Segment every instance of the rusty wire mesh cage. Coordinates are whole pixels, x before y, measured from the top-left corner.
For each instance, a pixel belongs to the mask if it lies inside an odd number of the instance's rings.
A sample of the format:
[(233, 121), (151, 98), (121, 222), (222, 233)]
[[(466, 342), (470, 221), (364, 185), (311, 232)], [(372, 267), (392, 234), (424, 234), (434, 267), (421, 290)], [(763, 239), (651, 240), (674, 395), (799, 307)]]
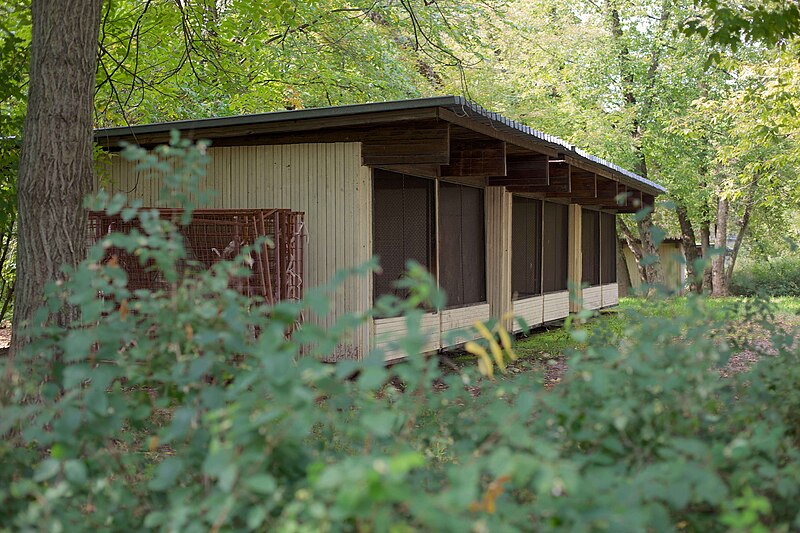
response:
[[(190, 224), (178, 226), (186, 252), (186, 262), (178, 267), (182, 269), (209, 269), (217, 262), (236, 258), (245, 247), (253, 247), (249, 261), (250, 275), (234, 278), (230, 285), (247, 297), (262, 297), (269, 303), (290, 299), (302, 299), (304, 290), (303, 281), (305, 236), (304, 213), (283, 209), (205, 209), (193, 211)], [(160, 290), (168, 286), (163, 274), (152, 260), (142, 262), (139, 257), (113, 246), (106, 251), (106, 258), (116, 257), (116, 261), (128, 276), (128, 287), (132, 292), (139, 289)], [(121, 216), (92, 211), (89, 215), (88, 244), (92, 245), (111, 232), (129, 233), (133, 228), (142, 231), (138, 220), (124, 221)], [(158, 209), (161, 217), (177, 220), (183, 214), (181, 209)], [(263, 237), (269, 239), (261, 243)]]

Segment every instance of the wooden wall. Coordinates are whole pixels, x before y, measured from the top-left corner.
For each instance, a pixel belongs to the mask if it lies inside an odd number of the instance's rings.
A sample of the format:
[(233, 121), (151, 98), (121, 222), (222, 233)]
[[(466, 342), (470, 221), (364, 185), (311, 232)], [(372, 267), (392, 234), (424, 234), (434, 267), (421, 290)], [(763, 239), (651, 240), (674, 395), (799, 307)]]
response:
[(579, 204), (569, 204), (569, 220), (568, 239), (569, 243), (568, 264), (568, 282), (574, 293), (575, 301), (569, 302), (569, 312), (580, 312), (580, 300), (582, 297), (581, 285), (582, 275), (582, 208)]
[[(305, 212), (308, 239), (305, 269), (306, 288), (320, 286), (329, 280), (337, 270), (362, 264), (370, 259), (372, 252), (372, 213), (371, 170), (361, 165), (360, 143), (351, 142), (209, 148), (211, 162), (201, 186), (217, 191), (210, 203), (200, 207), (219, 208), (288, 208)], [(166, 207), (159, 196), (160, 186), (157, 181), (136, 171), (133, 165), (115, 155), (108, 185), (115, 192), (126, 192), (133, 198), (141, 198), (146, 206)], [(351, 278), (336, 293), (331, 312), (324, 316), (308, 318), (321, 326), (330, 326), (342, 313), (368, 311), (372, 301), (371, 276), (357, 279)], [(364, 326), (348, 343), (341, 345), (334, 357), (343, 358), (361, 355), (369, 345), (370, 327)]]
[[(372, 254), (372, 186), (371, 169), (362, 165), (360, 142), (318, 143), (209, 148), (212, 160), (201, 186), (216, 191), (214, 198), (204, 208), (289, 208), (305, 212), (308, 238), (305, 273), (306, 287), (311, 288), (327, 283), (337, 270), (357, 266), (369, 260)], [(515, 302), (511, 301), (511, 249), (512, 195), (502, 187), (487, 187), (485, 191), (487, 303), (426, 314), (421, 328), (432, 336), (426, 349), (433, 350), (444, 347), (445, 338), (479, 320), (498, 318), (511, 311), (524, 316), (531, 326), (566, 317), (570, 309), (568, 291), (560, 291)], [(111, 176), (103, 184), (113, 192), (123, 192), (144, 201), (145, 206), (166, 207), (160, 197), (158, 181), (135, 170), (133, 165), (115, 156), (112, 163)], [(372, 345), (396, 340), (406, 333), (403, 318), (372, 321), (340, 346), (334, 358), (362, 357)], [(372, 305), (372, 276), (349, 280), (334, 294), (331, 313), (308, 319), (326, 328), (345, 312), (366, 312)], [(581, 274), (581, 206), (571, 203), (569, 210), (569, 279), (578, 287)], [(583, 295), (591, 308), (616, 304), (617, 298), (616, 287), (604, 286)], [(389, 353), (387, 359), (398, 357), (400, 353)]]
[[(512, 195), (506, 191), (504, 187), (487, 187), (485, 195), (486, 201), (486, 239), (487, 295), (491, 316), (500, 318), (512, 311), (511, 298), (512, 289), (511, 285), (512, 221)], [(511, 326), (510, 321), (506, 320), (504, 324), (507, 328)]]

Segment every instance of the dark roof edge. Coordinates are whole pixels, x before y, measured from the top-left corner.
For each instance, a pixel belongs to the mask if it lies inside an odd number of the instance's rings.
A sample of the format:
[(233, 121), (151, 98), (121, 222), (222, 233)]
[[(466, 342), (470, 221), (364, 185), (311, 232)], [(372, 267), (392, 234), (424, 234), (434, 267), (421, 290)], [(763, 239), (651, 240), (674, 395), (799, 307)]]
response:
[(645, 192), (657, 194), (665, 193), (666, 189), (662, 186), (637, 174), (627, 170), (611, 162), (593, 155), (557, 137), (545, 133), (486, 109), (461, 97), (453, 97), (459, 102), (454, 106), (441, 106), (445, 107), (458, 107), (466, 114), (472, 112), (502, 127), (531, 136), (561, 153), (575, 157), (588, 163), (599, 165), (638, 183), (651, 190)]
[(461, 97), (449, 96), (435, 97), (383, 102), (358, 104), (290, 110), (212, 118), (185, 120), (137, 125), (95, 129), (95, 137), (108, 137), (125, 136), (133, 134), (163, 133), (175, 128), (184, 130), (201, 129), (227, 126), (263, 124), (291, 120), (298, 120), (337, 117), (367, 113), (394, 111), (440, 107), (449, 107), (462, 101)]
[(440, 96), (405, 100), (292, 110), (214, 118), (188, 120), (96, 129), (94, 134), (95, 138), (107, 138), (168, 132), (172, 129), (193, 130), (229, 126), (263, 124), (292, 120), (317, 119), (370, 113), (442, 107), (474, 119), (482, 119), (493, 127), (505, 130), (513, 134), (529, 137), (560, 152), (591, 164), (599, 165), (636, 183), (652, 194), (659, 194), (667, 191), (664, 187), (608, 161), (593, 155), (557, 137), (543, 133), (519, 122), (507, 118), (471, 102), (461, 96)]

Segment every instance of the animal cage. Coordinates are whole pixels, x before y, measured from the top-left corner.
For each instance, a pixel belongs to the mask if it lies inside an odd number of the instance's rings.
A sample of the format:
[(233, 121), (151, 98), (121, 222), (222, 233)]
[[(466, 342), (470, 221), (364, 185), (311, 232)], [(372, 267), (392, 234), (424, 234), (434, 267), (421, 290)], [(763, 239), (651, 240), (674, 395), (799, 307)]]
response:
[[(232, 259), (240, 255), (245, 247), (251, 247), (249, 265), (251, 275), (234, 278), (230, 285), (244, 295), (250, 297), (261, 297), (270, 304), (287, 299), (298, 300), (303, 297), (303, 278), (306, 240), (304, 213), (283, 209), (199, 209), (193, 211), (190, 224), (177, 226), (186, 252), (185, 264), (179, 265), (181, 269), (208, 269), (220, 261)], [(156, 290), (167, 288), (168, 284), (152, 259), (145, 260), (120, 248), (112, 247), (105, 251), (107, 260), (116, 255), (117, 264), (127, 273), (129, 290), (134, 291), (141, 289)], [(119, 215), (108, 215), (104, 212), (92, 211), (89, 215), (88, 244), (93, 245), (111, 232), (128, 233), (133, 229), (143, 232), (139, 219), (126, 221)], [(182, 209), (158, 208), (159, 216), (177, 221), (184, 214)], [(259, 242), (265, 236), (269, 241)]]

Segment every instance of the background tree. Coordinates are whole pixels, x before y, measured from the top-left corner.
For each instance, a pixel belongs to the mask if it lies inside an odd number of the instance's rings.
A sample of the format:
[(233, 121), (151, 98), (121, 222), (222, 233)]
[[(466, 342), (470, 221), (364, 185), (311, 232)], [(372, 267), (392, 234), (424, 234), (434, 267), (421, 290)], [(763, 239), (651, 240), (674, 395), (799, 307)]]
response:
[[(699, 34), (684, 32), (687, 21), (712, 20), (705, 6), (670, 0), (659, 2), (567, 2), (556, 5), (546, 0), (519, 0), (509, 5), (514, 21), (505, 32), (485, 31), (493, 53), (483, 62), (477, 54), (466, 76), (473, 96), (486, 105), (524, 119), (538, 129), (553, 132), (586, 149), (666, 185), (675, 210), (657, 209), (653, 216), (660, 226), (683, 239), (690, 280), (701, 279), (692, 288), (712, 290), (712, 270), (695, 273), (698, 258), (709, 258), (715, 245), (724, 252), (716, 259), (718, 294), (725, 294), (740, 249), (746, 248), (748, 228), (762, 217), (761, 210), (773, 212), (796, 210), (795, 196), (783, 194), (784, 204), (760, 200), (776, 197), (775, 184), (788, 182), (764, 177), (780, 175), (789, 179), (792, 163), (786, 159), (796, 150), (796, 140), (784, 124), (792, 115), (793, 96), (785, 95), (782, 106), (775, 106), (775, 95), (767, 96), (757, 87), (784, 87), (789, 83), (767, 73), (779, 54), (791, 65), (791, 53), (780, 53), (742, 34), (742, 43), (733, 50)], [(621, 218), (621, 233), (638, 259), (654, 253), (654, 239), (649, 218)], [(652, 283), (660, 276), (646, 260), (639, 268), (641, 280)], [(734, 253), (726, 254), (727, 226), (733, 230)], [(783, 130), (766, 135), (763, 129), (770, 122)]]
[[(77, 265), (85, 255), (84, 245), (87, 220), (82, 205), (83, 199), (91, 190), (93, 178), (92, 146), (93, 142), (93, 99), (97, 58), (97, 39), (100, 21), (101, 3), (95, 0), (34, 0), (31, 5), (32, 25), (30, 80), (28, 86), (27, 111), (17, 187), (19, 206), (16, 296), (13, 325), (17, 333), (12, 340), (12, 353), (26, 343), (20, 329), (33, 318), (34, 312), (41, 303), (44, 283), (58, 278), (61, 265)], [(72, 317), (60, 316), (56, 320), (65, 323)]]

